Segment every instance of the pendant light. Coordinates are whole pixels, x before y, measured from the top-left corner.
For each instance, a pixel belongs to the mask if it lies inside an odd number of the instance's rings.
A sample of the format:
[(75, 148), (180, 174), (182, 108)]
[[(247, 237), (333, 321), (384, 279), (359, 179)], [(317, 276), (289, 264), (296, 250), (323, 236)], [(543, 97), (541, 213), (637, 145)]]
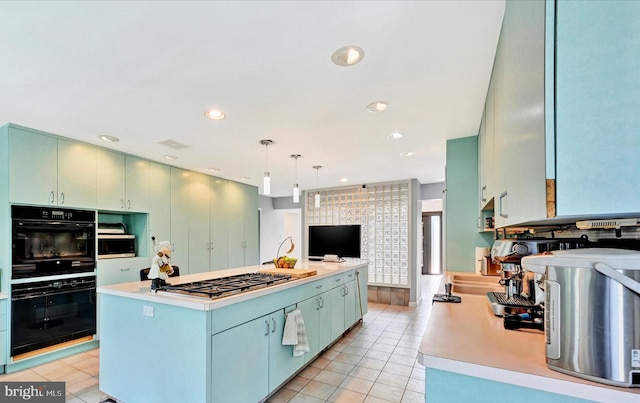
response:
[(316, 192), (314, 198), (314, 208), (319, 208), (320, 206), (320, 194), (318, 188), (319, 188), (318, 183), (318, 173), (320, 168), (322, 168), (322, 166), (316, 165), (318, 166), (313, 166), (314, 169), (316, 169)]
[(270, 195), (271, 186), (271, 181), (268, 163), (268, 146), (274, 144), (274, 141), (268, 139), (260, 140), (260, 144), (265, 146), (266, 164), (266, 169), (264, 173), (263, 180), (263, 195)]
[(299, 154), (292, 154), (290, 157), (295, 159), (295, 181), (293, 187), (293, 202), (295, 203), (299, 203), (300, 190), (299, 187), (298, 183), (297, 164), (297, 159), (301, 157), (301, 155)]

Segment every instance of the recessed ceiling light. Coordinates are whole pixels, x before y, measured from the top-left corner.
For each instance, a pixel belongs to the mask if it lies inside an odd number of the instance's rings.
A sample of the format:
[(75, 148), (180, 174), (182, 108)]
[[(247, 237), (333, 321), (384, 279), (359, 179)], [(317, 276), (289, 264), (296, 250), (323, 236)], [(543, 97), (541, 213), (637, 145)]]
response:
[(204, 115), (208, 118), (212, 120), (221, 120), (225, 118), (226, 116), (227, 115), (223, 112), (218, 110), (209, 110), (204, 113)]
[(168, 160), (174, 160), (178, 159), (178, 157), (174, 155), (164, 155), (164, 158)]
[(369, 112), (376, 113), (382, 112), (388, 109), (388, 103), (384, 101), (377, 101), (367, 105), (367, 109)]
[(220, 169), (218, 168), (208, 168), (208, 171), (213, 172), (220, 172)]
[(406, 157), (410, 157), (416, 154), (413, 152), (404, 152), (400, 154), (402, 155), (400, 156)]
[(387, 136), (387, 139), (393, 140), (397, 140), (402, 138), (404, 135), (403, 133), (399, 132), (395, 132), (390, 134)]
[(343, 66), (350, 66), (355, 64), (359, 62), (363, 59), (364, 55), (364, 51), (360, 47), (354, 46), (346, 46), (335, 51), (332, 56), (332, 60), (336, 65)]
[(343, 183), (344, 183), (348, 182), (348, 178), (344, 177), (339, 180), (339, 181)]
[(97, 136), (102, 140), (108, 142), (119, 142), (120, 140), (120, 139), (114, 136), (104, 135), (99, 135), (101, 136)]

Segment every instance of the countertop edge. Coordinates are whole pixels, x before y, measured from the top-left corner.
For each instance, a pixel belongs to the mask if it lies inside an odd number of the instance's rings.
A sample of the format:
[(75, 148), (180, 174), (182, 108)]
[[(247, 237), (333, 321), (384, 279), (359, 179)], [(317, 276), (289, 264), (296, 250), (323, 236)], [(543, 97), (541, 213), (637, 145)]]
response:
[(426, 367), (493, 381), (510, 384), (521, 387), (529, 387), (547, 392), (594, 401), (614, 401), (618, 403), (638, 403), (638, 394), (622, 390), (586, 384), (516, 371), (460, 361), (419, 353), (419, 363)]
[(9, 294), (7, 293), (0, 293), (0, 300), (8, 299), (9, 298)]

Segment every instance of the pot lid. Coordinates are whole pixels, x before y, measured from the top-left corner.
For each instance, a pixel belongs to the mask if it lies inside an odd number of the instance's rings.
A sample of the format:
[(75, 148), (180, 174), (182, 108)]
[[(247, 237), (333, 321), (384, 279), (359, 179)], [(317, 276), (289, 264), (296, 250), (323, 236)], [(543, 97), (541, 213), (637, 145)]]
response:
[(554, 251), (549, 254), (544, 254), (527, 256), (522, 258), (521, 263), (523, 269), (529, 271), (537, 273), (544, 274), (547, 266), (560, 267), (595, 268), (595, 263), (603, 263), (614, 269), (621, 270), (640, 270), (640, 251), (606, 248), (586, 248), (582, 249), (575, 249)]

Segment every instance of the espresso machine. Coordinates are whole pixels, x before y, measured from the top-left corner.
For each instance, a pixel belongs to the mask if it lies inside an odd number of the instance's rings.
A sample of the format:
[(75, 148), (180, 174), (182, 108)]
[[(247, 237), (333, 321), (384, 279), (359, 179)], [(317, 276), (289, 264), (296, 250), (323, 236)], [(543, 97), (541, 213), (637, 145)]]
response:
[(566, 240), (541, 238), (543, 239), (512, 239), (496, 240), (491, 250), (491, 258), (493, 262), (500, 265), (500, 277), (499, 284), (504, 286), (504, 292), (488, 292), (487, 294), (493, 313), (497, 316), (504, 318), (504, 325), (506, 329), (519, 329), (524, 328), (544, 330), (544, 310), (542, 305), (544, 301), (544, 274), (523, 271), (521, 264), (521, 259), (526, 256), (560, 249), (578, 247), (577, 243)]

